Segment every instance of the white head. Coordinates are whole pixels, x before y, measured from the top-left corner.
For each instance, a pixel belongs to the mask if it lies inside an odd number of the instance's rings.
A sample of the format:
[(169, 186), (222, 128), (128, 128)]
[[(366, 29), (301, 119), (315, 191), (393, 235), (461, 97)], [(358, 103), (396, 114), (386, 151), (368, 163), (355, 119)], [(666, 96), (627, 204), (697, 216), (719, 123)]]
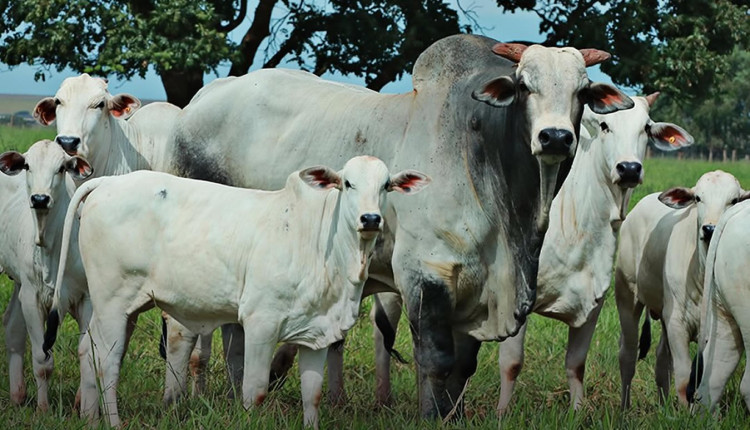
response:
[(532, 154), (538, 156), (546, 163), (556, 163), (574, 155), (577, 142), (577, 129), (584, 103), (588, 105), (594, 112), (604, 114), (632, 107), (633, 103), (631, 99), (612, 85), (592, 82), (588, 79), (586, 68), (611, 58), (608, 53), (596, 49), (550, 48), (537, 45), (528, 46), (514, 43), (498, 43), (492, 49), (494, 53), (518, 64), (513, 76), (501, 76), (490, 81), (471, 95), (476, 99), (498, 107), (508, 106), (512, 103), (522, 103), (525, 115), (530, 124), (530, 147)]
[(77, 156), (69, 156), (55, 143), (49, 140), (37, 141), (24, 155), (13, 150), (0, 155), (0, 171), (9, 176), (15, 176), (25, 169), (26, 185), (29, 205), (33, 211), (36, 219), (37, 229), (36, 245), (43, 246), (43, 235), (48, 213), (55, 205), (56, 200), (67, 192), (64, 175), (67, 171), (74, 179), (83, 180), (92, 174), (93, 170), (86, 160)]
[(750, 192), (743, 191), (735, 176), (720, 170), (704, 173), (693, 188), (676, 187), (660, 193), (659, 200), (668, 206), (676, 209), (680, 209), (696, 204), (698, 224), (698, 237), (705, 247), (705, 251), (712, 236), (715, 227), (724, 211), (731, 206), (750, 197)]
[(586, 108), (582, 120), (582, 125), (600, 148), (595, 149), (602, 151), (605, 165), (612, 183), (623, 188), (633, 188), (642, 183), (644, 173), (642, 162), (649, 141), (658, 149), (664, 151), (673, 151), (693, 144), (694, 140), (692, 136), (679, 126), (671, 123), (653, 122), (649, 116), (649, 111), (659, 94), (658, 92), (645, 97), (633, 97), (635, 104), (633, 108), (604, 115), (598, 114)]
[(311, 187), (319, 189), (328, 189), (335, 188), (341, 191), (341, 215), (346, 221), (359, 235), (360, 239), (368, 241), (375, 239), (383, 227), (383, 217), (388, 193), (395, 191), (407, 195), (415, 194), (420, 191), (430, 183), (431, 179), (422, 173), (412, 170), (407, 170), (394, 175), (390, 174), (385, 164), (377, 158), (369, 156), (359, 156), (350, 159), (338, 173), (325, 166), (318, 166), (305, 169), (299, 173), (300, 178)]
[(128, 94), (120, 94), (113, 96), (107, 91), (107, 80), (100, 78), (92, 77), (87, 74), (83, 74), (79, 76), (65, 79), (54, 97), (47, 97), (38, 102), (34, 110), (34, 116), (42, 125), (48, 125), (57, 120), (57, 136), (55, 140), (69, 155), (79, 155), (86, 157), (90, 155), (91, 145), (97, 143), (92, 141), (92, 136), (96, 135), (98, 131), (106, 131), (110, 115), (116, 118), (125, 119), (134, 113), (141, 103), (136, 97)]

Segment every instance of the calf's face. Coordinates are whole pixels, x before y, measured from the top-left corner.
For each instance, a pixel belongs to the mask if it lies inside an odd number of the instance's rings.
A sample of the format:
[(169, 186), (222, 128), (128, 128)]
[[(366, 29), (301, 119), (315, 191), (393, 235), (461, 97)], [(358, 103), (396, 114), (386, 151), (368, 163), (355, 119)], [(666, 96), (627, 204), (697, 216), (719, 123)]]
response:
[(64, 81), (54, 97), (48, 97), (37, 103), (34, 112), (34, 116), (42, 125), (48, 125), (57, 120), (57, 136), (55, 140), (68, 154), (88, 157), (92, 138), (98, 131), (104, 133), (111, 132), (107, 129), (110, 115), (122, 119), (129, 117), (140, 105), (140, 100), (128, 94), (121, 94), (113, 96), (108, 92), (106, 80), (84, 74), (77, 77), (68, 78)]
[(676, 187), (662, 193), (658, 198), (661, 202), (673, 208), (680, 209), (695, 204), (697, 208), (698, 230), (698, 237), (706, 248), (712, 236), (715, 227), (720, 217), (727, 208), (750, 197), (750, 193), (742, 190), (739, 183), (734, 176), (721, 170), (705, 173), (693, 188)]
[(29, 204), (33, 211), (37, 220), (37, 245), (42, 245), (42, 240), (47, 213), (54, 205), (56, 199), (66, 192), (64, 175), (66, 171), (75, 179), (83, 180), (92, 174), (93, 170), (86, 160), (77, 156), (69, 156), (55, 143), (49, 140), (43, 140), (33, 144), (25, 154), (14, 151), (7, 152), (0, 155), (0, 171), (9, 176), (16, 175), (25, 170), (26, 185)]
[(325, 166), (311, 167), (300, 172), (300, 178), (309, 185), (315, 188), (324, 189), (336, 188), (342, 193), (341, 198), (340, 214), (359, 235), (362, 240), (371, 240), (376, 238), (383, 228), (383, 219), (382, 214), (386, 206), (387, 193), (394, 191), (410, 195), (420, 191), (430, 183), (431, 179), (422, 173), (412, 170), (408, 170), (391, 176), (385, 164), (379, 159), (369, 156), (355, 157), (348, 161), (340, 172), (336, 172)]

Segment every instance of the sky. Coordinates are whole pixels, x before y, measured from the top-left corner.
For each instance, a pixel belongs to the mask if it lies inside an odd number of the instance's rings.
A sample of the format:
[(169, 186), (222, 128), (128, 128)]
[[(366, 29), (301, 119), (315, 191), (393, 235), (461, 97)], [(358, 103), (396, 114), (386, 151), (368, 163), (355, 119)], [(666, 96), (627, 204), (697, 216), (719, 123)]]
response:
[[(471, 9), (476, 13), (475, 18), (483, 29), (474, 32), (502, 41), (521, 40), (540, 42), (544, 39), (539, 33), (539, 19), (533, 12), (503, 13), (493, 0), (450, 0), (453, 10), (458, 10), (456, 5), (459, 1), (464, 9)], [(65, 78), (77, 75), (73, 70), (53, 71), (49, 72), (45, 81), (34, 81), (35, 66), (20, 65), (11, 69), (6, 65), (0, 63), (0, 94), (28, 94), (44, 96), (53, 96)], [(113, 76), (109, 76), (109, 91), (114, 94), (125, 92), (147, 100), (165, 100), (166, 96), (160, 79), (153, 71), (149, 71), (144, 80), (136, 76), (129, 81), (118, 80)], [(405, 74), (399, 81), (390, 83), (380, 91), (386, 93), (404, 93), (412, 90), (411, 75)], [(256, 0), (250, 0), (248, 16), (243, 24), (229, 34), (233, 40), (239, 40), (250, 25)], [(322, 76), (327, 79), (355, 84), (364, 85), (364, 79), (327, 73)], [(595, 66), (588, 70), (589, 76), (593, 81), (611, 83), (611, 79)], [(219, 67), (218, 74), (211, 73), (204, 76), (204, 84), (208, 84), (211, 80), (228, 75), (229, 65)], [(252, 70), (257, 69), (263, 62), (262, 45)], [(277, 6), (273, 17), (279, 19), (283, 14), (282, 6)], [(467, 17), (459, 12), (461, 24), (469, 23)], [(288, 64), (281, 67), (297, 68), (296, 64)]]

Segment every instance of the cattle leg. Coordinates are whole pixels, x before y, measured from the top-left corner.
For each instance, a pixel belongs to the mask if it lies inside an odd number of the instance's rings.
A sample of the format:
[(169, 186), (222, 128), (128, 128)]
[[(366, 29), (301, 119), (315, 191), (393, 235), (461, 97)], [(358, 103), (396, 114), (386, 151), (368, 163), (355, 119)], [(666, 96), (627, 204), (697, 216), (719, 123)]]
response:
[(212, 347), (212, 333), (199, 335), (196, 345), (193, 350), (189, 360), (190, 372), (192, 376), (192, 395), (198, 395), (203, 394), (206, 389), (206, 375), (210, 359)]
[(164, 405), (169, 405), (179, 400), (184, 394), (187, 389), (187, 381), (188, 367), (192, 352), (198, 339), (198, 334), (189, 330), (173, 318), (166, 315), (164, 316), (167, 326), (167, 342), (166, 349), (167, 353), (166, 368), (165, 390), (163, 399)]
[[(378, 405), (386, 405), (390, 404), (392, 394), (390, 380), (390, 369), (391, 357), (389, 352), (386, 347), (386, 341), (392, 346), (395, 340), (396, 332), (401, 313), (402, 303), (401, 295), (397, 293), (380, 293), (374, 296), (375, 303), (372, 308), (370, 315), (371, 320), (373, 324), (373, 332), (375, 352), (376, 394), (376, 401)], [(383, 323), (386, 323), (390, 329), (383, 328), (387, 333), (381, 332), (381, 327), (375, 321), (379, 318), (384, 318)]]
[(344, 386), (343, 373), (344, 346), (345, 338), (340, 341), (333, 344), (327, 349), (328, 377), (328, 401), (333, 405), (342, 405), (346, 403), (346, 395)]
[(48, 394), (48, 387), (49, 379), (54, 367), (54, 362), (52, 356), (47, 357), (42, 348), (44, 336), (44, 322), (46, 319), (41, 303), (39, 302), (37, 293), (30, 285), (26, 286), (22, 285), (19, 293), (23, 314), (31, 344), (33, 370), (37, 388), (37, 408), (42, 411), (47, 411), (49, 407)]
[(673, 317), (666, 321), (669, 347), (672, 357), (675, 387), (680, 404), (688, 407), (687, 394), (687, 387), (689, 380), (692, 360), (690, 355), (689, 348), (690, 337), (680, 318)]
[(655, 375), (656, 384), (659, 390), (659, 398), (660, 404), (665, 404), (667, 398), (669, 394), (672, 372), (672, 357), (668, 342), (669, 334), (664, 322), (662, 320), (662, 334), (656, 352)]
[(451, 323), (451, 303), (447, 288), (443, 282), (424, 278), (419, 280), (409, 296), (405, 296), (413, 340), (417, 370), (420, 412), (423, 418), (430, 419), (447, 416), (454, 405), (448, 390), (447, 379), (454, 367), (455, 360), (453, 334)]
[(11, 402), (15, 405), (20, 405), (24, 403), (26, 398), (26, 386), (23, 373), (24, 357), (26, 349), (26, 344), (27, 330), (19, 297), (20, 284), (14, 282), (14, 289), (9, 303), (3, 316), (3, 323), (5, 331), (5, 340), (8, 357), (9, 386)]
[[(244, 333), (244, 372), (242, 382), (243, 405), (247, 409), (260, 405), (267, 397), (271, 363), (278, 336), (278, 327), (274, 322), (255, 319), (248, 317), (243, 319)], [(241, 314), (243, 310), (239, 309)]]
[(299, 367), (301, 379), (301, 388), (303, 404), (303, 412), (304, 416), (303, 423), (305, 427), (311, 426), (317, 430), (319, 427), (319, 408), (322, 392), (322, 386), (325, 362), (327, 356), (328, 348), (324, 348), (319, 350), (313, 350), (301, 345), (299, 348)]
[[(130, 318), (122, 313), (122, 308), (113, 305), (102, 309), (94, 310), (87, 334), (79, 346), (79, 354), (86, 354), (81, 363), (82, 390), (81, 403), (81, 416), (88, 418), (90, 422), (98, 417), (100, 396), (109, 425), (115, 427), (120, 425), (116, 394), (122, 357), (125, 351), (128, 326)], [(96, 383), (96, 374), (101, 375), (100, 386), (101, 394)]]
[[(701, 403), (712, 410), (718, 402), (729, 379), (738, 365), (743, 349), (743, 339), (738, 329), (737, 324), (726, 312), (716, 312), (708, 311), (714, 313), (713, 317), (706, 320), (713, 322), (712, 326), (706, 329), (708, 333), (706, 346), (703, 351), (704, 370), (698, 393)], [(750, 383), (748, 379), (747, 364), (740, 389), (747, 403), (750, 392)], [(745, 344), (750, 340), (748, 335)]]
[(229, 380), (231, 385), (229, 393), (229, 398), (234, 398), (236, 393), (242, 392), (243, 380), (243, 359), (245, 335), (242, 324), (225, 324), (221, 326), (224, 356), (225, 358)]
[(269, 390), (272, 391), (281, 388), (286, 380), (287, 375), (293, 364), (298, 351), (298, 345), (286, 343), (281, 345), (276, 351), (272, 360), (269, 383)]
[(469, 379), (476, 371), (477, 365), (477, 356), (482, 343), (466, 333), (453, 332), (455, 361), (452, 371), (448, 377), (447, 385), (449, 398), (453, 406), (453, 419), (461, 419), (464, 415), (465, 393)]
[(499, 345), (499, 356), (498, 360), (500, 372), (501, 388), (499, 401), (497, 407), (497, 411), (499, 418), (503, 415), (507, 409), (512, 397), (516, 380), (522, 369), (524, 361), (524, 345), (528, 319), (521, 327), (516, 335), (505, 339)]
[(626, 409), (630, 407), (630, 390), (633, 377), (634, 377), (638, 352), (638, 323), (643, 310), (643, 304), (637, 301), (632, 291), (634, 291), (618, 270), (615, 275), (615, 294), (618, 313), (621, 329), (619, 359), (621, 379), (621, 408)]
[(585, 397), (584, 381), (585, 367), (587, 356), (596, 326), (604, 302), (603, 297), (594, 309), (590, 313), (586, 322), (580, 327), (575, 328), (573, 327), (569, 328), (569, 333), (566, 357), (566, 368), (570, 391), (570, 395), (571, 407), (575, 410), (579, 409)]
[[(84, 296), (80, 303), (71, 311), (78, 324), (79, 330), (79, 346), (86, 335), (87, 331), (88, 331), (93, 311), (90, 297)], [(78, 410), (80, 406), (82, 392), (81, 391), (81, 385), (79, 384), (74, 403), (74, 410)], [(85, 359), (87, 357), (79, 355), (79, 360)]]

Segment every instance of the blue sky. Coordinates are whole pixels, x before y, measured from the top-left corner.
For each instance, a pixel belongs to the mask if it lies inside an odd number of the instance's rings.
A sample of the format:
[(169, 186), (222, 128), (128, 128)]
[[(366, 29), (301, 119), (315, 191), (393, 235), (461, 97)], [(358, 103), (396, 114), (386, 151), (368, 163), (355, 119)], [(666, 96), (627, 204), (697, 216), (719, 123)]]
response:
[[(484, 29), (477, 32), (501, 41), (518, 40), (525, 40), (536, 42), (544, 40), (538, 33), (539, 19), (533, 12), (521, 12), (513, 14), (504, 13), (490, 0), (464, 0), (460, 3), (466, 9), (472, 9), (476, 14), (476, 19)], [(0, 63), (0, 94), (30, 94), (44, 96), (54, 95), (65, 77), (76, 76), (75, 72), (68, 70), (60, 72), (52, 71), (44, 82), (34, 80), (35, 67), (24, 65), (17, 66), (11, 69), (6, 65)], [(153, 72), (149, 72), (144, 80), (136, 76), (129, 81), (120, 81), (110, 76), (109, 81), (110, 92), (115, 93), (126, 92), (143, 99), (164, 100), (166, 96), (159, 77)], [(405, 75), (401, 80), (388, 84), (381, 92), (394, 93), (408, 92), (412, 89), (410, 75)], [(255, 1), (251, 0), (247, 20), (229, 35), (234, 39), (239, 40), (249, 26)], [(338, 75), (326, 74), (323, 78), (339, 81), (364, 85), (363, 79)], [(589, 69), (589, 75), (593, 81), (611, 82), (608, 76), (600, 72), (598, 66)], [(219, 75), (209, 74), (205, 76), (204, 83), (208, 83), (212, 80), (227, 75), (229, 66), (218, 68)], [(263, 47), (262, 45), (254, 69), (262, 63)], [(278, 18), (284, 14), (278, 5), (273, 17)], [(462, 24), (467, 22), (466, 16), (459, 14)], [(293, 63), (282, 67), (297, 68)], [(456, 0), (451, 0), (454, 9), (456, 9)]]

